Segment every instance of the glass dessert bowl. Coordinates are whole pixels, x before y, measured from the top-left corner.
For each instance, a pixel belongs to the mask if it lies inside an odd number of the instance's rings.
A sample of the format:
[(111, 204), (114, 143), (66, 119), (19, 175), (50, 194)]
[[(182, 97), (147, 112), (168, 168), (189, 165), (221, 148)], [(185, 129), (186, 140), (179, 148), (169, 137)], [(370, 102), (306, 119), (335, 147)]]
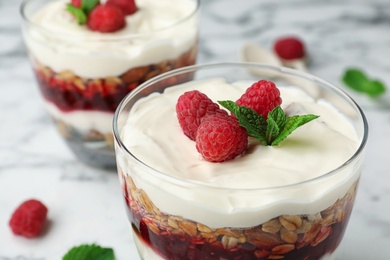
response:
[(159, 74), (173, 69), (195, 64), (197, 53), (197, 18), (199, 6), (199, 0), (175, 0), (174, 4), (169, 0), (160, 1), (144, 0), (137, 1), (137, 12), (125, 16), (125, 26), (117, 31), (106, 33), (91, 30), (85, 25), (79, 25), (73, 15), (65, 9), (71, 0), (25, 0), (21, 7), (24, 40), (45, 106), (67, 144), (80, 160), (90, 165), (101, 168), (115, 168), (115, 157), (112, 133), (112, 120), (115, 109), (123, 97), (143, 82)]
[[(124, 98), (114, 114), (114, 135), (118, 172), (122, 187), (134, 239), (142, 259), (332, 259), (346, 229), (356, 195), (368, 132), (367, 122), (360, 108), (349, 96), (334, 86), (314, 76), (289, 69), (260, 64), (240, 63), (224, 63), (192, 66), (165, 73), (148, 81)], [(274, 146), (263, 145), (249, 137), (248, 147), (243, 153), (231, 160), (220, 162), (208, 162), (197, 152), (200, 125), (195, 142), (184, 135), (175, 110), (178, 99), (184, 92), (199, 90), (215, 102), (223, 100), (237, 100), (251, 84), (262, 79), (268, 79), (275, 83), (280, 92), (282, 102), (280, 106), (288, 116), (312, 113), (320, 117), (297, 129), (282, 142)], [(177, 79), (193, 78), (186, 83), (176, 84)]]

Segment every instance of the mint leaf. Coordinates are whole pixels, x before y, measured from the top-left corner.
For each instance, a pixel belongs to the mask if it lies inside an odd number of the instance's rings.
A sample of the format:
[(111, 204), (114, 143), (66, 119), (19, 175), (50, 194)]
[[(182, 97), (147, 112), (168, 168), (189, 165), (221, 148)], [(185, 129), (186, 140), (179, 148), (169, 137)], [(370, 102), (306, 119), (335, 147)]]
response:
[(291, 134), (295, 129), (319, 117), (319, 116), (310, 114), (306, 115), (299, 115), (288, 117), (280, 106), (278, 106), (268, 113), (267, 122), (263, 116), (258, 114), (255, 110), (242, 106), (238, 106), (235, 102), (228, 100), (223, 101), (218, 101), (218, 103), (234, 114), (238, 120), (240, 125), (246, 129), (248, 134), (249, 135), (257, 139), (265, 145), (276, 145), (285, 140), (287, 136)]
[(298, 115), (290, 117), (287, 118), (286, 123), (282, 131), (279, 136), (275, 139), (273, 141), (270, 145), (276, 145), (286, 139), (286, 137), (299, 127), (319, 117), (320, 116), (309, 114), (307, 115)]
[(234, 102), (230, 100), (227, 100), (223, 101), (218, 101), (218, 103), (227, 109), (235, 115), (238, 113), (239, 113), (239, 106)]
[(99, 0), (82, 0), (81, 3), (81, 8), (75, 7), (75, 6), (71, 4), (67, 4), (67, 6), (66, 10), (73, 14), (77, 21), (79, 25), (81, 25), (86, 24), (88, 15), (99, 3)]
[(109, 248), (103, 248), (95, 244), (92, 244), (88, 245), (82, 245), (75, 247), (71, 249), (63, 256), (62, 260), (115, 260), (114, 252), (113, 249)]
[(271, 119), (268, 119), (267, 122), (266, 139), (266, 144), (268, 145), (272, 143), (274, 139), (275, 139), (279, 136), (281, 129), (280, 129), (275, 121)]
[(268, 115), (268, 120), (271, 118), (275, 121), (280, 128), (283, 129), (286, 123), (286, 119), (287, 119), (286, 115), (283, 110), (280, 106), (276, 106)]
[(345, 84), (345, 85), (358, 92), (364, 93), (370, 96), (371, 97), (376, 97), (382, 94), (386, 91), (386, 87), (385, 86), (381, 81), (377, 80), (373, 80), (369, 79), (367, 75), (365, 75), (363, 71), (356, 68), (350, 68), (345, 71), (345, 72), (342, 78), (342, 79)]
[(266, 138), (266, 134), (267, 124), (263, 116), (260, 115), (255, 111), (249, 108), (242, 106), (238, 106), (235, 102), (228, 100), (224, 101), (219, 101), (217, 102), (226, 108), (236, 116), (238, 120), (240, 125), (246, 128), (248, 135), (253, 136), (264, 144), (267, 144)]
[(86, 24), (87, 20), (87, 16), (82, 9), (76, 7), (71, 4), (67, 4), (67, 6), (66, 10), (73, 14), (77, 21), (79, 25), (81, 25)]
[(87, 15), (99, 4), (99, 0), (82, 0), (81, 3), (81, 8), (85, 13)]
[(286, 122), (286, 116), (284, 112), (280, 106), (278, 106), (272, 110), (268, 115), (267, 124), (266, 136), (267, 144), (269, 145), (279, 136), (281, 131), (284, 129)]
[(375, 97), (380, 95), (386, 92), (386, 86), (381, 81), (377, 80), (373, 80), (372, 82), (371, 80), (370, 96)]

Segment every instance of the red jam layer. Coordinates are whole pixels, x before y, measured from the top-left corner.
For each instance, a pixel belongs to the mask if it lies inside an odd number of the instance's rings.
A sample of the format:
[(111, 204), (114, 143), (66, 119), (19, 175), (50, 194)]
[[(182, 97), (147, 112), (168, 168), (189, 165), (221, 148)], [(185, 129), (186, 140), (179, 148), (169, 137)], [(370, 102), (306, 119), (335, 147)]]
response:
[(132, 90), (145, 81), (157, 75), (173, 69), (196, 64), (197, 46), (193, 48), (176, 59), (166, 61), (151, 65), (133, 68), (118, 77), (110, 77), (98, 79), (88, 79), (79, 77), (69, 70), (63, 71), (56, 73), (50, 68), (36, 62), (37, 66), (33, 68), (42, 94), (46, 100), (51, 102), (64, 112), (76, 110), (97, 110), (101, 111), (114, 112), (122, 99)]

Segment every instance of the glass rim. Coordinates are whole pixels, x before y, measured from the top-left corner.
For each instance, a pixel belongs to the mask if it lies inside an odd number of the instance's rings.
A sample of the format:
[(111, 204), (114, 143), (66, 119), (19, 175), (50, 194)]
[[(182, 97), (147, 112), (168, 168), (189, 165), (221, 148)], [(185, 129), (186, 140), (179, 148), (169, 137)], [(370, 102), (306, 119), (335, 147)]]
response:
[[(261, 191), (280, 189), (303, 185), (324, 179), (337, 174), (341, 170), (349, 165), (362, 154), (366, 145), (368, 138), (368, 122), (363, 111), (357, 103), (343, 90), (331, 83), (309, 73), (300, 71), (286, 67), (282, 67), (260, 63), (250, 62), (219, 62), (217, 63), (208, 63), (189, 66), (169, 71), (161, 74), (144, 82), (135, 89), (126, 95), (122, 100), (115, 111), (113, 119), (113, 132), (114, 138), (117, 144), (126, 154), (126, 159), (131, 159), (131, 161), (141, 168), (145, 169), (149, 173), (160, 179), (164, 179), (172, 183), (182, 185), (209, 188), (220, 190), (243, 191), (241, 190), (252, 191)], [(147, 87), (169, 77), (208, 68), (216, 68), (218, 67), (233, 67), (267, 69), (276, 71), (307, 79), (312, 81), (316, 81), (336, 92), (340, 96), (341, 96), (355, 108), (360, 116), (358, 120), (362, 123), (363, 129), (363, 134), (358, 147), (350, 158), (332, 170), (319, 176), (306, 180), (290, 184), (259, 188), (246, 188), (224, 187), (220, 187), (210, 184), (187, 180), (172, 176), (166, 173), (159, 171), (148, 165), (131, 153), (131, 152), (122, 141), (117, 124), (119, 116), (127, 102)]]
[[(90, 35), (87, 37), (80, 39), (83, 41), (94, 41), (98, 42), (107, 41), (121, 41), (125, 40), (142, 38), (167, 31), (184, 23), (189, 20), (197, 14), (200, 9), (200, 0), (193, 0), (196, 4), (195, 8), (188, 15), (183, 18), (178, 20), (174, 23), (168, 26), (151, 31), (144, 32), (138, 33), (132, 33), (121, 35), (113, 35), (109, 33), (105, 33), (103, 39), (102, 35)], [(28, 4), (32, 2), (38, 0), (23, 0), (20, 6), (19, 11), (24, 23), (32, 27), (45, 32), (49, 33), (53, 35), (59, 35), (64, 38), (72, 39), (75, 35), (70, 33), (59, 33), (54, 30), (48, 29), (32, 21), (30, 17), (26, 14), (25, 10)], [(49, 2), (57, 1), (53, 0)]]

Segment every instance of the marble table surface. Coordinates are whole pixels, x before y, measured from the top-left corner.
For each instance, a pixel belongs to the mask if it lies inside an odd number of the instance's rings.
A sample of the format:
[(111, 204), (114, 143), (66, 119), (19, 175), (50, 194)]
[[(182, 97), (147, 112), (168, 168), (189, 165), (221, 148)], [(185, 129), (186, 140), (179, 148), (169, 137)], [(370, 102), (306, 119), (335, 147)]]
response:
[[(139, 259), (130, 233), (116, 172), (105, 172), (90, 168), (80, 163), (69, 150), (55, 129), (48, 115), (45, 111), (28, 62), (20, 31), (19, 7), (22, 0), (0, 0), (0, 197), (0, 260), (27, 260), (59, 259), (73, 246), (86, 243), (94, 243), (114, 248), (117, 259)], [(295, 0), (289, 1), (259, 0), (202, 0), (199, 63), (239, 60), (240, 48), (247, 42), (259, 43), (269, 49), (276, 37), (293, 34), (301, 37), (306, 43), (309, 55), (309, 72), (342, 87), (341, 76), (345, 68), (354, 66), (365, 70), (370, 76), (379, 78), (390, 87), (390, 6), (388, 0), (353, 1), (349, 0)], [(390, 169), (389, 165), (390, 129), (389, 94), (374, 102), (363, 96), (352, 93), (363, 109), (369, 121), (370, 133), (358, 196), (347, 231), (339, 249), (338, 259), (378, 259), (390, 259)], [(7, 224), (12, 212), (23, 200), (34, 197), (42, 200), (49, 208), (49, 222), (43, 235), (35, 240), (13, 236)]]

